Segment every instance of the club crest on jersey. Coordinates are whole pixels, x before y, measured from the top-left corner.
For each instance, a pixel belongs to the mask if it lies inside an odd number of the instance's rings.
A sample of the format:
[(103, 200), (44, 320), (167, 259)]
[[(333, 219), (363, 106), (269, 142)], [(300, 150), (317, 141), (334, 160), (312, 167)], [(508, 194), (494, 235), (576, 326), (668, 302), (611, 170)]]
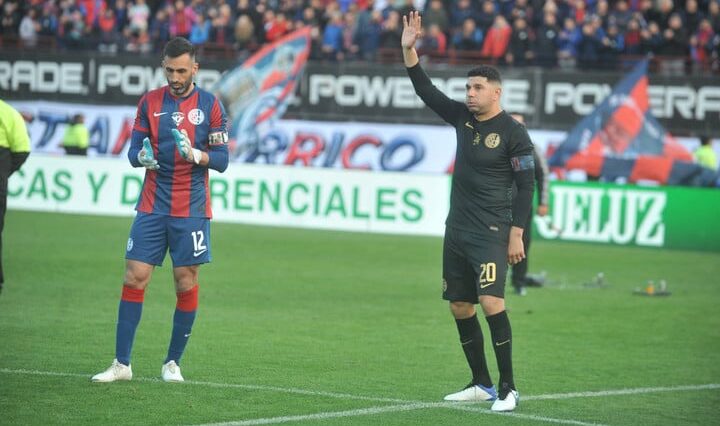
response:
[(500, 144), (501, 140), (499, 134), (495, 133), (490, 133), (485, 139), (484, 143), (486, 147), (491, 149), (496, 147)]
[(182, 123), (182, 122), (184, 119), (184, 114), (181, 112), (173, 112), (171, 116), (177, 127), (178, 126)]
[(189, 121), (196, 126), (201, 124), (204, 120), (205, 119), (205, 115), (203, 111), (199, 109), (196, 108), (189, 111), (188, 116)]
[(127, 244), (126, 250), (127, 252), (131, 251), (134, 245), (133, 239), (131, 238), (129, 238)]

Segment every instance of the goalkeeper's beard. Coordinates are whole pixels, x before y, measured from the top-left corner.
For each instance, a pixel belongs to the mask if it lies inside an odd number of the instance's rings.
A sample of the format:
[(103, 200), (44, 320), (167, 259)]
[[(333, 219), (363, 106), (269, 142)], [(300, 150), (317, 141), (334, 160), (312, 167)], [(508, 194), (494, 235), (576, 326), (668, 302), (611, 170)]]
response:
[(178, 83), (173, 83), (169, 81), (168, 82), (169, 88), (170, 86), (171, 91), (174, 96), (181, 97), (187, 94), (189, 91), (190, 86), (193, 84), (193, 80), (189, 79), (185, 84), (182, 84), (178, 89)]

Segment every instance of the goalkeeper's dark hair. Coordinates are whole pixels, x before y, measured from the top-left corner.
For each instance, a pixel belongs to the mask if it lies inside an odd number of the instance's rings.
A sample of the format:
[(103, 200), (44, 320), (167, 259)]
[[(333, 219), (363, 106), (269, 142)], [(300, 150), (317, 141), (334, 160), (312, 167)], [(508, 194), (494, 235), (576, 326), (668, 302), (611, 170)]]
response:
[(196, 54), (196, 47), (189, 41), (185, 38), (181, 37), (174, 37), (167, 42), (163, 50), (163, 59), (167, 57), (170, 58), (176, 58), (184, 54), (189, 54), (191, 59), (195, 62)]
[(496, 82), (497, 84), (501, 84), (501, 77), (499, 72), (495, 67), (485, 65), (481, 65), (472, 69), (467, 73), (467, 77), (476, 77), (474, 76), (484, 77), (490, 82)]

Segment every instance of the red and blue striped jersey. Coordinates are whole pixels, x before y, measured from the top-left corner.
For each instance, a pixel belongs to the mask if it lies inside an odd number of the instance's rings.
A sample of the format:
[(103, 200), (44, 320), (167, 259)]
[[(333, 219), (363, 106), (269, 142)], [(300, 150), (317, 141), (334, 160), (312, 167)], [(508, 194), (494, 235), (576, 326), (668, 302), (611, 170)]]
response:
[[(135, 208), (140, 212), (159, 214), (177, 217), (212, 217), (208, 167), (222, 172), (227, 168), (228, 160), (226, 113), (221, 103), (213, 94), (196, 87), (187, 97), (179, 98), (172, 95), (167, 86), (147, 92), (140, 100), (137, 110), (128, 157), (133, 166), (140, 167), (137, 156), (142, 147), (142, 139), (149, 137), (154, 155), (160, 166), (159, 170), (146, 170), (142, 190)], [(173, 128), (186, 130), (193, 147), (206, 152), (210, 160), (207, 167), (185, 161), (177, 150), (175, 140), (171, 132)]]

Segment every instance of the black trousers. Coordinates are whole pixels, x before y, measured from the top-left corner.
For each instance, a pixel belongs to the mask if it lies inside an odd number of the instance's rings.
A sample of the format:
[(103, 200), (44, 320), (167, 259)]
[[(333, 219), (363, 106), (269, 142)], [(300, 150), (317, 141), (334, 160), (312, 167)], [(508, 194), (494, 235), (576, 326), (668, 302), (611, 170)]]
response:
[(528, 263), (532, 230), (532, 224), (534, 216), (534, 212), (532, 210), (525, 225), (523, 235), (523, 239), (525, 254), (525, 258), (520, 262), (512, 266), (512, 284), (514, 287), (523, 286), (528, 272)]
[(4, 220), (7, 206), (8, 182), (11, 170), (11, 156), (10, 151), (6, 148), (0, 148), (0, 288), (4, 282), (4, 277), (2, 265), (2, 234), (4, 227)]

